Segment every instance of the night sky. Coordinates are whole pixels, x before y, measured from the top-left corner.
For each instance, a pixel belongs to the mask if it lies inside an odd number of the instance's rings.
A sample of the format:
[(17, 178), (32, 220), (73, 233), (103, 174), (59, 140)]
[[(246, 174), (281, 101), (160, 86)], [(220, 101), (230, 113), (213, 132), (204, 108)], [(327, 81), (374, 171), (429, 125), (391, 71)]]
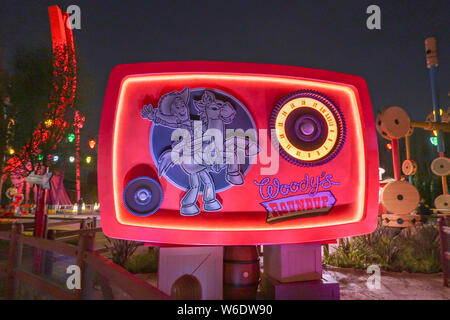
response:
[[(21, 47), (48, 47), (50, 55), (51, 40), (47, 6), (58, 4), (64, 11), (70, 3), (81, 7), (81, 30), (74, 30), (75, 40), (80, 67), (80, 81), (90, 81), (92, 115), (88, 120), (87, 131), (97, 132), (109, 72), (115, 65), (128, 63), (185, 60), (231, 61), (282, 64), (328, 70), (359, 75), (366, 79), (371, 97), (374, 112), (389, 105), (398, 105), (407, 109), (413, 121), (423, 121), (431, 109), (431, 97), (424, 53), (424, 39), (430, 35), (438, 38), (440, 64), (439, 71), (439, 81), (441, 104), (446, 107), (450, 106), (447, 94), (450, 89), (450, 1), (315, 1), (311, 0), (283, 1), (234, 1), (155, 1), (151, 0), (105, 1), (96, 0), (82, 1), (38, 1), (0, 0), (0, 45), (4, 68), (11, 71), (14, 52)], [(374, 3), (381, 7), (381, 30), (367, 30), (366, 25), (366, 7)]]

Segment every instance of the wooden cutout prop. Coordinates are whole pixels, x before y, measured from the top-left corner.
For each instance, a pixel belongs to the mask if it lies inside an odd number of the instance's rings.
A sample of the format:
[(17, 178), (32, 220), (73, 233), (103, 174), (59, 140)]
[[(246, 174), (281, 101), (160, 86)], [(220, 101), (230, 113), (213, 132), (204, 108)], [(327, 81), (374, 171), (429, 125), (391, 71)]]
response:
[(434, 174), (442, 177), (445, 176), (449, 175), (450, 171), (450, 159), (446, 157), (440, 157), (435, 159), (434, 159), (431, 164), (431, 169)]
[(402, 165), (402, 172), (406, 175), (410, 176), (415, 174), (417, 171), (417, 163), (413, 160), (405, 160)]
[(387, 108), (378, 114), (376, 121), (376, 127), (379, 133), (385, 138), (390, 140), (394, 139), (398, 139), (403, 137), (407, 135), (410, 129), (410, 119), (408, 115), (405, 110), (400, 107), (396, 106), (392, 106)]
[(396, 181), (388, 183), (384, 186), (381, 192), (381, 201), (386, 210), (395, 214), (408, 214), (415, 210), (419, 204), (420, 198), (419, 192), (417, 190), (413, 185), (407, 182), (403, 181)]
[(434, 202), (435, 206), (436, 209), (440, 211), (443, 210), (441, 211), (449, 212), (450, 208), (450, 195), (446, 194), (442, 194), (436, 198)]

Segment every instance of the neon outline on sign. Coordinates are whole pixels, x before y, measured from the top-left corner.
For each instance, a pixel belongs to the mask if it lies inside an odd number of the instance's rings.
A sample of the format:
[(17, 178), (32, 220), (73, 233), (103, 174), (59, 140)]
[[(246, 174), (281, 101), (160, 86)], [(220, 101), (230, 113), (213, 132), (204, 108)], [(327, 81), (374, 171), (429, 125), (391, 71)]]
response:
[[(119, 153), (117, 147), (120, 143), (119, 136), (122, 118), (121, 115), (124, 109), (124, 100), (126, 96), (127, 88), (130, 84), (142, 82), (148, 83), (154, 81), (181, 80), (185, 81), (202, 79), (209, 80), (224, 80), (240, 82), (250, 81), (268, 83), (279, 82), (290, 85), (309, 85), (314, 84), (315, 87), (340, 91), (347, 95), (352, 103), (349, 109), (353, 114), (353, 119), (361, 119), (356, 96), (351, 86), (307, 80), (271, 76), (222, 74), (212, 73), (196, 73), (192, 74), (144, 75), (128, 76), (122, 82), (120, 86), (116, 109), (114, 124), (114, 135), (112, 149), (112, 170), (111, 174), (113, 182), (114, 206), (117, 221), (123, 225), (167, 229), (167, 227), (156, 225), (150, 221), (144, 220), (130, 223), (127, 219), (126, 210), (121, 203), (121, 182), (115, 173), (118, 172), (118, 157)], [(361, 153), (357, 166), (360, 179), (356, 184), (358, 188), (356, 204), (357, 208), (353, 217), (341, 221), (337, 223), (311, 221), (303, 224), (295, 228), (291, 226), (286, 227), (280, 226), (269, 228), (244, 228), (237, 226), (236, 228), (210, 227), (200, 230), (217, 231), (283, 230), (285, 229), (290, 230), (310, 228), (352, 223), (360, 221), (363, 217), (366, 198), (365, 195), (365, 187), (367, 182), (365, 153)], [(362, 126), (360, 121), (355, 121), (356, 137), (357, 148), (360, 150), (365, 150)], [(199, 230), (199, 228), (190, 228), (180, 222), (171, 226), (170, 230)]]

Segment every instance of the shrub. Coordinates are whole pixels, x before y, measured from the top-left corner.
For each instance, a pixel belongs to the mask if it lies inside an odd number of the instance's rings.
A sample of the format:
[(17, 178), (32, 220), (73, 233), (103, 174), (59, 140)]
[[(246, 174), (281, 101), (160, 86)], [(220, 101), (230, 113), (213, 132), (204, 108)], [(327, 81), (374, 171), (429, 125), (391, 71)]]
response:
[(417, 229), (408, 229), (399, 237), (398, 241), (403, 249), (401, 254), (398, 258), (398, 269), (413, 272), (433, 273), (441, 271), (440, 250), (440, 240), (438, 230), (439, 229), (432, 225), (426, 225)]
[(125, 264), (125, 268), (132, 273), (153, 273), (157, 272), (158, 268), (158, 262), (159, 250), (156, 248), (149, 248), (149, 252), (147, 253), (136, 255), (131, 257)]
[(138, 247), (143, 244), (138, 242), (133, 241), (117, 239), (113, 239), (106, 237), (107, 241), (106, 248), (108, 248), (111, 254), (113, 262), (123, 267), (129, 258), (134, 254)]
[(340, 240), (339, 246), (335, 249), (337, 250), (331, 254), (329, 254), (327, 248), (325, 252), (325, 257), (324, 261), (328, 264), (343, 267), (366, 268), (368, 261), (367, 256), (370, 254), (366, 247), (364, 247), (359, 239), (355, 240), (351, 240), (345, 238)]
[(341, 239), (335, 251), (330, 253), (328, 249), (324, 249), (324, 263), (340, 267), (351, 267), (360, 269), (364, 269), (373, 264), (377, 264), (383, 269), (389, 271), (401, 271), (431, 273), (439, 272), (441, 269), (440, 256), (440, 247), (439, 232), (437, 226), (429, 224), (415, 228), (405, 229), (385, 227), (380, 224), (376, 230), (371, 234), (345, 239)]

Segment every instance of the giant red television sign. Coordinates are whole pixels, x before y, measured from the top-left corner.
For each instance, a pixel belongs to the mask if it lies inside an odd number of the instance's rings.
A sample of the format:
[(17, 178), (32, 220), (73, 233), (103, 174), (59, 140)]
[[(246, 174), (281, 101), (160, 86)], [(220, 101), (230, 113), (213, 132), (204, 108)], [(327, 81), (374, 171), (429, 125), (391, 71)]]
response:
[(302, 243), (328, 240), (371, 232), (376, 228), (378, 201), (378, 157), (374, 119), (365, 81), (360, 77), (332, 72), (287, 66), (240, 63), (208, 62), (162, 62), (116, 66), (110, 76), (103, 109), (99, 141), (99, 190), (103, 231), (110, 237), (157, 243), (200, 245), (234, 245)]

